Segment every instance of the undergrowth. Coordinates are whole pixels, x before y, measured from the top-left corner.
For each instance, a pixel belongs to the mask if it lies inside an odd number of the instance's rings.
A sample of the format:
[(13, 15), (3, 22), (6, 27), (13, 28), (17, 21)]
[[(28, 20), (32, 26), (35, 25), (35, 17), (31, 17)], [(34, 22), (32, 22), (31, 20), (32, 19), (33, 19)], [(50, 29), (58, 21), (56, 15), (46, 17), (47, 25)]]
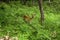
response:
[[(20, 4), (20, 2), (10, 2), (9, 4), (2, 2), (0, 5), (0, 37), (4, 37), (2, 36), (7, 35), (8, 31), (11, 37), (13, 36), (17, 36), (19, 39), (20, 40), (59, 40), (60, 38), (60, 17), (59, 12), (57, 15), (57, 13), (54, 7), (50, 7), (46, 4), (44, 4), (44, 13), (45, 17), (44, 26), (41, 26), (40, 23), (40, 14), (38, 6), (34, 6), (30, 7)], [(31, 25), (30, 23), (26, 23), (24, 19), (23, 21), (23, 15), (29, 15), (31, 18), (32, 14), (36, 14), (35, 17), (36, 18), (33, 18), (32, 22), (31, 20)], [(55, 11), (53, 11), (54, 9)]]

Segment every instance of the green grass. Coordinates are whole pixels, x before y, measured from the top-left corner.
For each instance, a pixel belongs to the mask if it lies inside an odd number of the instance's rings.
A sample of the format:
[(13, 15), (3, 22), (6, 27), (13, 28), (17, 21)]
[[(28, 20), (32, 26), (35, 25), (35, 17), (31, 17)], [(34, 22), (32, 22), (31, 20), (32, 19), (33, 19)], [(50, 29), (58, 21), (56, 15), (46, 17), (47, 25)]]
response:
[[(39, 12), (39, 9), (38, 6), (32, 6), (32, 7), (28, 7), (28, 6), (22, 5), (19, 2), (11, 2), (11, 3), (7, 4), (3, 2), (0, 4), (0, 37), (2, 37), (7, 34), (7, 32), (10, 32), (10, 35), (12, 38), (13, 36), (17, 36), (19, 38), (19, 40), (59, 40), (60, 38), (59, 37), (60, 37), (60, 14), (59, 13), (57, 14), (57, 12), (53, 10), (55, 10), (53, 7), (49, 7), (48, 5), (45, 4), (44, 6), (44, 13), (45, 13), (44, 15), (45, 15), (45, 22), (44, 22), (44, 26), (42, 26), (40, 25), (40, 21), (39, 20), (40, 20), (40, 12)], [(34, 19), (34, 17), (32, 21), (31, 24), (25, 22), (23, 19), (23, 15), (29, 15), (29, 16), (32, 16), (32, 14), (36, 14)], [(53, 33), (55, 32), (56, 34)], [(54, 35), (54, 37), (52, 37)], [(56, 32), (55, 31), (56, 31)]]

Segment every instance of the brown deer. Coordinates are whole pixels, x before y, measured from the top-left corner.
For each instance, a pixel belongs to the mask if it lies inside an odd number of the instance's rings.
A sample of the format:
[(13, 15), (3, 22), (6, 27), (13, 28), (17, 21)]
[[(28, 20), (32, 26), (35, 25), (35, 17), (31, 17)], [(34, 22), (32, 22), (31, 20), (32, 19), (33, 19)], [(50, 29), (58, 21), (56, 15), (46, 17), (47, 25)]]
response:
[(31, 20), (34, 18), (35, 14), (32, 14), (32, 17), (28, 16), (29, 15), (24, 15), (23, 18), (25, 21), (31, 23)]

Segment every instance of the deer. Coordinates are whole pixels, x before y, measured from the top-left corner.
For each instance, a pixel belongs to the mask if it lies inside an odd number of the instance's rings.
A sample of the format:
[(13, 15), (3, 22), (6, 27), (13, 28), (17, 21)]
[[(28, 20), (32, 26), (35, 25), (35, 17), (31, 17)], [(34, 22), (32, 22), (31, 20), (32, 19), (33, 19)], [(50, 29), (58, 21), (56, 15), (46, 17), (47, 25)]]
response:
[(32, 17), (31, 17), (28, 15), (24, 15), (23, 18), (26, 22), (31, 23), (32, 19), (34, 18), (36, 14), (32, 14)]

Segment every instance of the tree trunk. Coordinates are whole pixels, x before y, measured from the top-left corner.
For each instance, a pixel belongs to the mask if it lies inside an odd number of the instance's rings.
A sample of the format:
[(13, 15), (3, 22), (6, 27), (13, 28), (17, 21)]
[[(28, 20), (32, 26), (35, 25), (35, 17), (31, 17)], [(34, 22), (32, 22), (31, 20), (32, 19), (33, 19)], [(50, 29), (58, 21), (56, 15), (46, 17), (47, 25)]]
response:
[(44, 14), (43, 9), (42, 0), (38, 0), (39, 7), (41, 16), (41, 25), (45, 24), (44, 23)]

